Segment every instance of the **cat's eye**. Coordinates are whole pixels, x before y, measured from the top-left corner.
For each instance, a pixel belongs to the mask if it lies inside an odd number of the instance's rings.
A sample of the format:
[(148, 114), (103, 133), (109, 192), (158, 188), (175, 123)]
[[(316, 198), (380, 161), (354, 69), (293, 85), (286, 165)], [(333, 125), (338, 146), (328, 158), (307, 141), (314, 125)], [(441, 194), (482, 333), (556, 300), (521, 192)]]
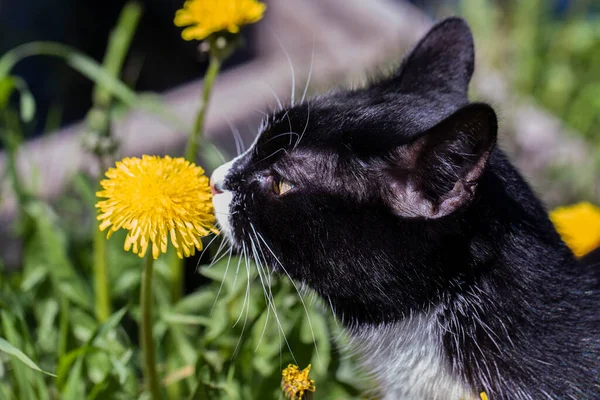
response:
[(278, 195), (282, 195), (294, 188), (294, 184), (280, 177), (273, 177), (272, 182), (273, 182), (272, 189), (274, 193)]

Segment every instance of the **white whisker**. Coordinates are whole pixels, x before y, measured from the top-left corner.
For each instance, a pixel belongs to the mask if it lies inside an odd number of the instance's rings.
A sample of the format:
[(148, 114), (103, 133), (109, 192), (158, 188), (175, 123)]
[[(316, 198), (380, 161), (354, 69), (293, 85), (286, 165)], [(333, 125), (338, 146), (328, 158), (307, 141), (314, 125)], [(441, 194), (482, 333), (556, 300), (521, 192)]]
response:
[(226, 278), (231, 261), (231, 260), (233, 249), (231, 245), (229, 251), (229, 256), (228, 260), (222, 280), (214, 301), (209, 315), (213, 315), (212, 314), (216, 305), (221, 292)]
[(227, 255), (227, 250), (223, 251), (223, 254), (220, 254), (222, 250), (226, 247), (227, 241), (223, 240), (220, 245), (213, 259), (209, 265), (208, 265), (207, 269), (209, 269), (222, 259), (223, 257)]
[(212, 146), (215, 152), (219, 157), (224, 165), (225, 162), (226, 164), (226, 160), (221, 151), (216, 145), (211, 143)]
[(295, 149), (298, 145), (299, 144), (308, 128), (309, 123), (310, 119), (310, 102), (307, 102), (307, 119), (305, 125), (305, 126), (302, 132), (299, 136), (297, 141), (296, 142), (293, 147)]
[(295, 100), (295, 85), (296, 87), (295, 78), (295, 73), (293, 65), (291, 58), (289, 54), (285, 48), (278, 35), (270, 28), (269, 28), (274, 36), (278, 44), (281, 48), (284, 54), (287, 59), (290, 69), (292, 77), (291, 98), (291, 106), (294, 106)]
[(216, 239), (222, 235), (219, 233), (215, 235), (214, 236), (210, 241), (207, 246), (206, 245), (202, 251), (201, 251), (196, 267), (196, 272), (197, 272), (200, 266), (200, 263), (205, 253)]
[(300, 103), (301, 104), (303, 103), (306, 97), (310, 82), (312, 74), (314, 61), (315, 49), (316, 38), (316, 34), (317, 33), (313, 34), (313, 44), (311, 56), (311, 61), (308, 75), (307, 80), (302, 97)]
[(229, 126), (233, 136), (236, 148), (236, 156), (239, 156), (243, 151), (243, 141), (239, 131), (228, 118), (226, 121)]
[(279, 97), (273, 88), (268, 82), (264, 81), (261, 81), (265, 84), (266, 84), (270, 91), (272, 93), (276, 100), (278, 105), (278, 110), (283, 110), (284, 108), (283, 104), (280, 99)]
[(261, 235), (257, 232), (251, 223), (250, 226), (257, 238), (261, 240), (287, 276), (294, 287), (297, 293), (305, 311), (307, 318), (308, 323), (310, 328), (316, 355), (318, 360), (320, 360), (320, 356), (319, 354), (315, 336), (314, 335), (314, 331), (308, 310), (304, 300), (295, 282), (291, 277), (285, 268)]
[[(262, 250), (259, 246), (256, 246), (253, 240), (249, 234), (249, 237), (252, 245), (258, 272), (259, 272), (259, 277), (266, 297), (269, 305), (273, 311), (273, 315), (281, 332), (281, 333), (292, 358), (297, 365), (297, 361), (285, 334), (285, 332), (278, 316), (277, 311), (272, 294), (269, 296), (265, 286), (263, 277), (261, 272), (260, 263), (260, 258), (257, 251), (257, 247), (262, 252)], [(256, 234), (256, 231), (252, 223), (249, 223), (252, 229)], [(264, 252), (263, 255), (264, 258)]]

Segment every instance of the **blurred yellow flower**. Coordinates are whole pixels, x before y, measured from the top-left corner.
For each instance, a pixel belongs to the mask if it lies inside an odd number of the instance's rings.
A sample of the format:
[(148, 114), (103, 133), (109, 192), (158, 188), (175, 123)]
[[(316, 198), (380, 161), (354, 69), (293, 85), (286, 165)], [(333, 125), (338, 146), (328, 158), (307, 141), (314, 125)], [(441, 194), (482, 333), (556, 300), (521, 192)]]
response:
[(181, 158), (161, 157), (145, 155), (141, 158), (126, 158), (116, 163), (116, 167), (109, 169), (106, 173), (107, 178), (99, 182), (104, 190), (96, 193), (98, 197), (107, 199), (98, 202), (96, 206), (102, 213), (96, 218), (101, 221), (100, 228), (101, 232), (110, 227), (107, 237), (121, 228), (128, 230), (124, 247), (126, 251), (131, 250), (142, 258), (151, 244), (152, 255), (154, 259), (167, 250), (168, 235), (179, 257), (194, 255), (195, 249), (202, 250), (202, 243), (200, 237), (215, 231), (212, 198), (208, 179), (204, 174), (203, 169)]
[(481, 392), (480, 393), (480, 399), (483, 400), (488, 400), (488, 397), (485, 391)]
[(582, 202), (571, 206), (561, 207), (556, 209), (550, 213), (550, 217), (561, 237), (577, 257), (582, 257), (596, 248), (600, 245), (600, 208), (586, 202)]
[(182, 31), (182, 36), (184, 40), (201, 40), (215, 32), (226, 30), (232, 33), (238, 33), (241, 26), (253, 23), (258, 21), (262, 18), (266, 8), (265, 4), (256, 0), (187, 0), (184, 4), (183, 8), (177, 11), (174, 21), (175, 25), (181, 27), (188, 27)]
[(306, 390), (307, 392), (315, 392), (316, 388), (314, 384), (314, 380), (310, 379), (309, 376), (311, 365), (309, 364), (304, 370), (300, 371), (297, 365), (289, 364), (282, 372), (282, 381), (281, 386), (287, 398), (291, 400), (301, 400)]

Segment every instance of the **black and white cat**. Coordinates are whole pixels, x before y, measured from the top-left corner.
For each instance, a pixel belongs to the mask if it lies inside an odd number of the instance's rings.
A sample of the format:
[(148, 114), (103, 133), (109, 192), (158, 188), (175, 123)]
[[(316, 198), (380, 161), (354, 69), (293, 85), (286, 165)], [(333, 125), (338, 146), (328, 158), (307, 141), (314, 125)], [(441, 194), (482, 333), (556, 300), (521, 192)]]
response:
[(333, 92), (280, 111), (266, 119), (252, 148), (214, 172), (212, 179), (216, 213), (221, 228), (235, 247), (259, 245), (267, 263), (316, 291), (333, 309), (350, 333), (352, 345), (363, 355), (364, 366), (376, 374), (386, 399), (477, 399), (484, 390), (490, 399), (600, 399), (600, 266), (577, 262), (554, 229), (541, 203), (495, 143), (499, 123), (490, 105), (468, 102), (467, 91), (474, 66), (473, 40), (469, 29), (463, 20), (452, 17), (436, 25), (410, 53), (394, 76), (361, 89)]

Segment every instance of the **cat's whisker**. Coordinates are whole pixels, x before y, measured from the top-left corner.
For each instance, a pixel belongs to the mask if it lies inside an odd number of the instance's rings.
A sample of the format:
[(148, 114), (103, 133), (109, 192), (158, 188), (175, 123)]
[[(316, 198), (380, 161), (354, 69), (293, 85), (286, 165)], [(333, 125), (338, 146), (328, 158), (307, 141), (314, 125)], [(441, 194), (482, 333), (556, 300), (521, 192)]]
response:
[(293, 63), (290, 56), (282, 42), (279, 37), (270, 26), (269, 29), (273, 35), (284, 54), (288, 62), (290, 68), (292, 81), (291, 92), (291, 105), (293, 108), (295, 101), (295, 89), (296, 85), (295, 74)]
[(306, 83), (300, 103), (301, 104), (303, 103), (306, 97), (308, 90), (312, 74), (314, 62), (316, 39), (316, 33), (314, 33), (313, 36), (313, 43), (311, 57), (311, 61), (309, 69), (309, 71)]
[(221, 236), (221, 233), (217, 233), (219, 234), (215, 234), (213, 238), (209, 241), (208, 245), (203, 248), (198, 259), (196, 267), (196, 270), (197, 272), (200, 267), (200, 263), (206, 251), (208, 251), (208, 250), (215, 240)]
[(329, 302), (331, 311), (334, 318), (334, 323), (335, 321), (336, 328), (339, 328), (338, 319), (330, 296), (327, 296), (328, 302)]
[(263, 82), (268, 88), (275, 98), (276, 101), (278, 105), (278, 110), (283, 110), (284, 108), (283, 104), (281, 100), (276, 92), (273, 88), (268, 82), (264, 81)]
[[(267, 313), (261, 334), (255, 348), (255, 352), (259, 350), (260, 344), (261, 344), (267, 328), (270, 314), (270, 308), (271, 307), (267, 306)], [(271, 290), (268, 295), (271, 300), (269, 301), (273, 301), (273, 295)]]
[[(232, 354), (232, 359), (237, 352), (242, 340), (247, 324), (248, 317), (250, 308), (250, 270), (249, 265), (250, 264), (246, 263), (247, 275), (247, 288), (240, 316), (241, 318), (244, 308), (244, 304), (246, 307), (246, 311), (242, 328), (238, 341), (236, 345)], [(234, 326), (239, 322), (239, 317), (238, 320)]]
[[(274, 300), (271, 292), (271, 296), (269, 296), (265, 286), (263, 277), (261, 273), (260, 257), (256, 248), (260, 249), (260, 246), (257, 246), (251, 236), (252, 235), (248, 235), (251, 242), (259, 276), (265, 295), (268, 300), (267, 304), (272, 308), (273, 314), (285, 342), (292, 358), (297, 365), (297, 361), (285, 334), (284, 330), (278, 315)], [(256, 231), (252, 223), (249, 224), (256, 236)], [(264, 258), (264, 252), (263, 255)]]
[[(250, 289), (249, 268), (248, 257), (246, 251), (246, 247), (247, 246), (243, 245), (242, 252), (245, 258), (245, 263), (248, 277), (245, 294), (244, 299), (240, 313), (237, 318), (232, 327), (236, 327), (239, 322), (244, 312), (244, 309), (246, 305), (247, 298), (249, 295)], [(241, 335), (240, 338), (241, 340)]]
[[(283, 116), (281, 118), (282, 121), (285, 117), (288, 120), (289, 132), (293, 132), (293, 130), (291, 120), (289, 115), (290, 111), (290, 109), (287, 109)], [(289, 144), (290, 146), (292, 142), (291, 135), (290, 136)]]
[(243, 256), (242, 255), (243, 253), (238, 255), (238, 262), (235, 274), (234, 279), (232, 286), (232, 291), (235, 291), (235, 289), (238, 277), (241, 264)]
[(279, 345), (280, 366), (279, 369), (282, 370), (283, 370), (283, 349), (281, 337), (281, 332), (278, 331)]
[(289, 279), (294, 287), (304, 308), (308, 323), (310, 328), (313, 341), (317, 358), (320, 362), (320, 356), (318, 351), (318, 347), (316, 343), (316, 339), (314, 335), (314, 331), (313, 327), (307, 307), (303, 298), (295, 282), (291, 277), (283, 265), (267, 243), (260, 233), (257, 232), (251, 223), (250, 226), (255, 234), (263, 243), (277, 262)]
[(288, 152), (285, 148), (280, 148), (272, 153), (268, 156), (267, 156), (260, 160), (254, 163), (253, 165), (256, 165), (272, 157), (278, 153), (282, 151), (284, 151), (286, 154), (287, 156)]
[(307, 102), (307, 119), (305, 125), (305, 126), (302, 132), (299, 136), (297, 141), (296, 142), (293, 147), (294, 149), (298, 146), (304, 135), (307, 130), (309, 124), (310, 116), (310, 102)]
[(237, 211), (228, 213), (224, 212), (220, 212), (214, 211), (215, 214), (219, 214), (228, 216), (237, 214), (239, 212)]
[(228, 260), (222, 280), (214, 301), (209, 315), (212, 315), (213, 312), (218, 300), (224, 284), (229, 268), (231, 261), (233, 251), (233, 247), (231, 246), (230, 245), (229, 252), (229, 256)]
[(221, 151), (216, 145), (212, 144), (212, 146), (215, 152), (219, 157), (221, 160), (221, 161), (223, 164), (226, 163), (226, 159)]
[(288, 135), (291, 136), (293, 135), (300, 136), (298, 133), (290, 131), (291, 132), (287, 132), (279, 134), (278, 134), (268, 139), (265, 143), (266, 144), (276, 139), (277, 138)]
[(239, 131), (231, 121), (227, 118), (225, 119), (232, 133), (234, 140), (236, 148), (236, 156), (238, 156), (243, 153), (242, 147), (243, 149), (243, 141), (241, 137), (241, 135)]
[(225, 256), (227, 255), (227, 250), (222, 250), (227, 247), (226, 246), (228, 242), (227, 240), (223, 240), (220, 245), (216, 253), (211, 262), (208, 266), (207, 269), (209, 269), (218, 262)]
[[(270, 270), (269, 270), (267, 261), (265, 256), (259, 246), (260, 253), (262, 254), (263, 266), (263, 273), (266, 273), (266, 278), (268, 289), (268, 296), (274, 303), (274, 298), (272, 290), (272, 275)], [(267, 308), (267, 314), (260, 337), (258, 341), (256, 346), (255, 351), (257, 351), (261, 343), (266, 331), (267, 326), (270, 313), (270, 308)]]

